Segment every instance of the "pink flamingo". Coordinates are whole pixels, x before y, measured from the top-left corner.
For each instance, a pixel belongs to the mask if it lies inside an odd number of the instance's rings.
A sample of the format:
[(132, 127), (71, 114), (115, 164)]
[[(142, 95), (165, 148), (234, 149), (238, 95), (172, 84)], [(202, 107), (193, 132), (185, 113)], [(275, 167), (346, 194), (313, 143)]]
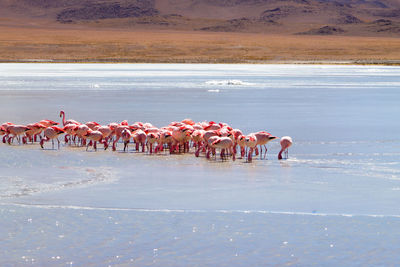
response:
[(142, 152), (145, 152), (145, 147), (147, 135), (146, 134), (144, 131), (139, 129), (140, 130), (135, 131), (132, 136), (136, 145), (136, 151), (139, 152), (139, 147), (141, 144), (142, 148)]
[(42, 138), (40, 142), (40, 146), (44, 149), (44, 142), (46, 142), (50, 140), (52, 140), (52, 147), (54, 150), (54, 140), (55, 138), (58, 142), (58, 149), (60, 146), (60, 141), (58, 140), (58, 136), (64, 133), (64, 131), (63, 129), (56, 126), (52, 126), (50, 127), (49, 127), (44, 130), (44, 134), (45, 138)]
[(29, 130), (25, 132), (25, 134), (29, 140), (33, 143), (35, 141), (36, 143), (36, 137), (47, 127), (43, 125), (40, 123), (35, 123), (33, 124), (29, 124), (26, 126), (30, 129)]
[(172, 132), (166, 129), (161, 129), (160, 131), (160, 135), (159, 142), (156, 148), (155, 147), (155, 152), (162, 151), (164, 150), (164, 144), (167, 144), (170, 148), (172, 143), (173, 143)]
[(241, 158), (242, 158), (246, 156), (246, 136), (242, 135), (238, 136), (237, 140), (237, 144), (238, 144), (240, 148), (240, 152)]
[(254, 134), (250, 134), (245, 137), (245, 144), (248, 148), (249, 146), (248, 156), (247, 160), (248, 162), (252, 162), (252, 156), (253, 152), (257, 146), (257, 138)]
[(67, 145), (68, 141), (70, 142), (70, 145), (72, 145), (72, 141), (76, 142), (75, 141), (76, 135), (77, 128), (78, 130), (79, 125), (73, 124), (66, 124), (63, 129), (65, 132), (64, 140)]
[(282, 158), (282, 154), (284, 151), (286, 160), (288, 157), (288, 149), (293, 143), (292, 138), (288, 136), (285, 136), (280, 139), (281, 149), (278, 155), (278, 159), (280, 160), (284, 158)]
[[(187, 135), (191, 132), (188, 132), (189, 129), (185, 126), (180, 126), (179, 128), (177, 127), (174, 128), (172, 132), (172, 136), (174, 140), (174, 142), (170, 150), (170, 153), (174, 153), (175, 151), (179, 153), (180, 151), (181, 145), (185, 145)], [(185, 152), (185, 148), (184, 146), (184, 150)]]
[(86, 140), (85, 136), (90, 129), (87, 125), (83, 124), (79, 125), (78, 124), (76, 130), (75, 128), (76, 136), (80, 137), (81, 145), (84, 146), (86, 145)]
[(194, 130), (191, 136), (193, 142), (193, 146), (196, 147), (195, 156), (198, 157), (200, 152), (201, 146), (202, 148), (202, 143), (204, 142), (204, 138), (203, 138), (205, 131), (203, 130)]
[(130, 139), (132, 136), (131, 131), (127, 128), (125, 129), (121, 132), (121, 137), (124, 143), (124, 149), (122, 150), (127, 151), (128, 151), (128, 145), (130, 141)]
[(220, 153), (221, 159), (224, 159), (226, 155), (225, 152), (230, 152), (228, 153), (232, 155), (232, 160), (235, 161), (235, 155), (233, 152), (233, 147), (234, 143), (230, 137), (220, 137), (212, 143), (212, 145), (213, 147), (221, 149), (221, 155)]
[[(11, 143), (15, 137), (16, 137), (19, 143), (21, 142), (21, 140), (20, 136), (26, 133), (30, 128), (24, 125), (9, 125), (7, 129), (8, 134), (11, 135), (9, 134), (13, 135), (8, 138), (8, 144), (12, 144)], [(23, 136), (22, 139), (23, 144), (26, 144), (26, 136)]]
[(60, 111), (60, 117), (62, 117), (63, 125), (64, 126), (68, 124), (74, 124), (79, 125), (82, 124), (77, 121), (71, 119), (69, 120), (65, 120), (65, 113), (64, 111)]
[(8, 139), (9, 132), (8, 131), (8, 127), (12, 125), (14, 125), (14, 124), (10, 122), (5, 122), (7, 123), (4, 123), (0, 126), (4, 129), (5, 133), (3, 137), (3, 143), (6, 143)]
[(97, 151), (97, 142), (101, 143), (104, 145), (104, 149), (106, 150), (108, 146), (108, 143), (102, 140), (103, 139), (103, 135), (100, 131), (94, 130), (88, 130), (84, 136), (85, 138), (90, 140), (92, 142), (89, 142), (86, 148), (86, 150), (87, 152), (89, 147), (92, 143), (95, 151)]
[(265, 157), (266, 159), (267, 149), (266, 144), (270, 141), (275, 139), (278, 137), (273, 136), (269, 133), (264, 131), (254, 133), (255, 137), (256, 135), (257, 141), (257, 145), (259, 145), (260, 149), (260, 160), (262, 157), (262, 145), (265, 149), (264, 159)]
[[(100, 126), (96, 128), (96, 130), (101, 132), (103, 136), (104, 141), (108, 143), (108, 141), (111, 136), (113, 131), (111, 127), (106, 125), (102, 125), (104, 126)], [(108, 148), (108, 145), (107, 146)]]
[[(119, 140), (122, 136), (121, 136), (123, 131), (125, 130), (129, 130), (129, 126), (127, 125), (123, 125), (121, 124), (117, 126), (114, 130), (114, 131), (116, 138), (113, 142), (112, 150), (115, 151), (116, 151), (116, 145)], [(122, 123), (126, 124), (128, 123), (124, 121)]]
[(210, 158), (210, 154), (217, 156), (216, 155), (216, 149), (214, 145), (212, 144), (219, 139), (221, 138), (218, 136), (210, 136), (212, 137), (208, 138), (207, 143), (206, 154), (206, 158), (208, 159)]
[(154, 153), (153, 152), (153, 147), (156, 142), (160, 142), (160, 135), (157, 133), (151, 132), (147, 134), (147, 148), (150, 154)]

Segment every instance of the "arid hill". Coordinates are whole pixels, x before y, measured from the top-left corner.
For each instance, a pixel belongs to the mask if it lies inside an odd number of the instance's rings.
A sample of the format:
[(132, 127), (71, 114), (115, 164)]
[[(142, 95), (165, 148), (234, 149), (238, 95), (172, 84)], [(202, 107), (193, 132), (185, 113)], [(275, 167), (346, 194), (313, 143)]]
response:
[[(139, 29), (143, 28), (211, 31), (222, 32), (298, 33), (311, 31), (316, 34), (326, 34), (326, 31), (315, 31), (325, 26), (343, 29), (343, 33), (347, 35), (398, 35), (397, 24), (400, 20), (400, 1), (392, 0), (108, 0), (0, 0), (0, 16), (11, 20), (19, 18), (32, 21), (40, 19), (51, 23), (87, 25), (94, 27), (133, 28)], [(389, 20), (393, 22), (392, 27), (376, 23), (371, 27), (371, 23), (381, 20)]]
[(248, 62), (315, 61), (384, 62), (400, 63), (400, 0), (394, 0), (0, 0), (0, 61), (64, 61), (69, 62), (84, 61), (105, 62), (109, 61), (130, 62)]

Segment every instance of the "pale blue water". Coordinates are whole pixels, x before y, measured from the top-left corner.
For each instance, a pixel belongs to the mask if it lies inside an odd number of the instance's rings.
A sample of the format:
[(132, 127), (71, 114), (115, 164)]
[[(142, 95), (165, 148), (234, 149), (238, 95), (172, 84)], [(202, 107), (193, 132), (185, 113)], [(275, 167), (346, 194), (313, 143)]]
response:
[(268, 160), (257, 160), (249, 164), (240, 159), (235, 162), (210, 161), (191, 155), (158, 156), (106, 151), (88, 152), (78, 148), (63, 147), (59, 150), (41, 150), (38, 145), (12, 146), (0, 144), (0, 266), (69, 266), (259, 266), (282, 265), (307, 266), (313, 265), (336, 266), (397, 265), (400, 259), (400, 122), (400, 68), (368, 66), (247, 65), (79, 64), (0, 64), (0, 122), (31, 123), (45, 118), (59, 121), (58, 110), (65, 109), (67, 117), (84, 122), (93, 120), (104, 124), (114, 121), (148, 121), (158, 126), (189, 117), (196, 121), (208, 120), (223, 121), (246, 132), (265, 130), (277, 136), (290, 135), (295, 140), (287, 161), (278, 161), (279, 142), (269, 144)]

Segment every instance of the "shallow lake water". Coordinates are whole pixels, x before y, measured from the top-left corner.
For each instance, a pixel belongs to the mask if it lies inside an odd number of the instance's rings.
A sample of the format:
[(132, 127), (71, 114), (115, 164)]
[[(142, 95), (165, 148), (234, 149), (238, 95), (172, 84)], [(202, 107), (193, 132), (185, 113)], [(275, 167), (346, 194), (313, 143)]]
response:
[(59, 110), (65, 110), (67, 117), (84, 122), (96, 121), (102, 124), (124, 120), (150, 122), (159, 127), (187, 118), (197, 121), (209, 120), (226, 122), (246, 133), (265, 130), (277, 136), (290, 135), (294, 141), (287, 160), (278, 161), (279, 141), (269, 142), (267, 160), (256, 159), (250, 164), (239, 158), (235, 162), (197, 158), (192, 153), (179, 155), (151, 155), (133, 152), (123, 153), (121, 143), (116, 152), (108, 151), (87, 152), (82, 148), (62, 146), (60, 150), (53, 150), (48, 142), (44, 151), (37, 145), (0, 144), (0, 262), (0, 266), (149, 266), (259, 266), (282, 265), (307, 266), (313, 265), (336, 266), (396, 265), (400, 260), (400, 103), (400, 67), (373, 66), (275, 65), (91, 64), (0, 64), (0, 122), (29, 123), (45, 119), (60, 121)]

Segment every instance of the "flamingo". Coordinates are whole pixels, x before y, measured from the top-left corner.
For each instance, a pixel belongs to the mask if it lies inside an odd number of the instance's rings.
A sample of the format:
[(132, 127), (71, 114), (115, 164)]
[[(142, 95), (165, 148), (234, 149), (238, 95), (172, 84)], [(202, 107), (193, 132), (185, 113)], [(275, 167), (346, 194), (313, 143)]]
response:
[[(125, 130), (129, 130), (129, 126), (128, 126), (126, 121), (124, 121), (114, 129), (114, 131), (116, 138), (113, 143), (112, 150), (115, 151), (116, 149), (116, 144), (121, 137), (123, 131)], [(125, 124), (122, 124), (123, 123)]]
[(145, 145), (147, 136), (145, 132), (144, 131), (139, 129), (140, 130), (135, 131), (132, 136), (136, 145), (136, 151), (139, 152), (139, 147), (141, 144), (142, 148), (142, 152), (146, 151), (145, 150)]
[(63, 129), (65, 132), (66, 133), (64, 137), (65, 142), (67, 145), (68, 141), (69, 141), (72, 146), (72, 137), (74, 142), (75, 142), (76, 134), (76, 132), (79, 126), (75, 124), (66, 124)]
[(103, 136), (103, 138), (108, 144), (108, 140), (109, 138), (112, 134), (112, 128), (110, 126), (104, 125), (102, 126), (98, 126), (96, 130), (101, 132)]
[(4, 123), (0, 126), (4, 129), (5, 133), (3, 137), (3, 143), (6, 143), (9, 134), (8, 129), (9, 126), (14, 125), (14, 124), (10, 122), (5, 122), (7, 123)]
[(252, 154), (255, 149), (257, 146), (257, 138), (254, 134), (250, 134), (245, 137), (245, 145), (249, 148), (247, 161), (250, 162), (252, 161)]
[(46, 142), (50, 140), (52, 140), (52, 147), (54, 150), (54, 140), (55, 138), (58, 142), (58, 149), (60, 146), (60, 141), (58, 140), (58, 136), (64, 133), (64, 131), (63, 129), (56, 126), (52, 126), (50, 127), (49, 127), (44, 130), (44, 134), (45, 138), (42, 138), (40, 142), (40, 146), (44, 149), (44, 142)]
[(62, 117), (63, 122), (63, 126), (66, 126), (68, 124), (74, 124), (79, 125), (82, 124), (77, 121), (71, 119), (69, 120), (65, 120), (65, 113), (64, 111), (60, 111), (60, 117)]
[(204, 136), (205, 131), (203, 130), (194, 130), (191, 135), (191, 137), (193, 142), (193, 146), (197, 148), (195, 154), (196, 157), (200, 156), (199, 155), (202, 144), (202, 143), (204, 140), (203, 136)]
[(34, 140), (36, 143), (36, 136), (40, 134), (45, 128), (47, 128), (48, 127), (40, 123), (37, 123), (33, 124), (29, 124), (26, 126), (30, 129), (29, 130), (25, 132), (25, 134), (33, 144)]
[(96, 152), (97, 150), (97, 142), (102, 143), (104, 146), (104, 150), (106, 150), (108, 146), (108, 143), (102, 140), (103, 139), (103, 135), (100, 131), (96, 130), (88, 130), (84, 136), (85, 138), (90, 140), (92, 142), (89, 142), (86, 148), (86, 150), (87, 152), (89, 147), (93, 142), (93, 147)]
[(228, 152), (232, 155), (232, 160), (235, 161), (235, 155), (233, 152), (233, 147), (234, 143), (230, 137), (220, 137), (211, 144), (216, 148), (220, 148), (221, 150), (221, 155), (220, 153), (221, 159), (224, 159), (225, 157), (225, 152), (229, 151)]
[(245, 136), (244, 135), (240, 135), (239, 137), (238, 135), (237, 142), (238, 146), (239, 144), (241, 157), (242, 158), (245, 156), (246, 152), (245, 148), (246, 146)]
[(180, 146), (183, 145), (184, 145), (184, 151), (185, 149), (186, 138), (189, 133), (190, 136), (190, 132), (187, 131), (190, 129), (185, 126), (180, 126), (182, 127), (175, 127), (172, 132), (172, 136), (174, 140), (174, 142), (172, 148), (170, 149), (170, 153), (174, 153), (175, 151), (180, 152)]
[(275, 139), (278, 137), (273, 136), (269, 133), (264, 131), (254, 133), (255, 137), (256, 135), (257, 141), (257, 145), (259, 145), (260, 149), (260, 160), (262, 157), (262, 145), (265, 149), (264, 159), (265, 157), (266, 159), (267, 149), (266, 144), (270, 141)]
[(76, 130), (75, 128), (76, 136), (78, 136), (81, 140), (81, 144), (82, 146), (86, 145), (86, 141), (85, 136), (90, 129), (87, 125), (83, 124), (79, 125), (78, 124)]
[(147, 134), (147, 148), (150, 154), (154, 153), (153, 152), (153, 147), (156, 142), (159, 143), (160, 141), (160, 135), (157, 133), (151, 132)]
[[(24, 125), (9, 125), (7, 129), (7, 131), (9, 135), (11, 134), (14, 136), (10, 136), (8, 139), (8, 144), (12, 144), (11, 143), (16, 136), (18, 141), (20, 144), (21, 140), (20, 135), (22, 135), (26, 133), (30, 128)], [(23, 144), (27, 143), (26, 142), (26, 136), (23, 136), (22, 139)]]
[(212, 155), (216, 155), (215, 146), (213, 145), (214, 141), (216, 141), (220, 138), (217, 134), (217, 136), (211, 136), (207, 141), (206, 158), (210, 159), (210, 152)]
[(288, 136), (285, 136), (280, 139), (281, 149), (278, 155), (278, 159), (280, 160), (284, 158), (282, 158), (282, 154), (284, 151), (286, 160), (288, 157), (288, 149), (293, 143), (292, 138)]
[(124, 151), (128, 150), (128, 145), (130, 141), (130, 139), (132, 136), (131, 131), (127, 128), (125, 128), (121, 133), (121, 137), (124, 143)]
[(155, 147), (155, 152), (162, 151), (163, 151), (164, 147), (164, 144), (167, 144), (170, 148), (172, 143), (173, 143), (172, 132), (166, 129), (160, 129), (160, 135), (159, 142), (156, 148)]

